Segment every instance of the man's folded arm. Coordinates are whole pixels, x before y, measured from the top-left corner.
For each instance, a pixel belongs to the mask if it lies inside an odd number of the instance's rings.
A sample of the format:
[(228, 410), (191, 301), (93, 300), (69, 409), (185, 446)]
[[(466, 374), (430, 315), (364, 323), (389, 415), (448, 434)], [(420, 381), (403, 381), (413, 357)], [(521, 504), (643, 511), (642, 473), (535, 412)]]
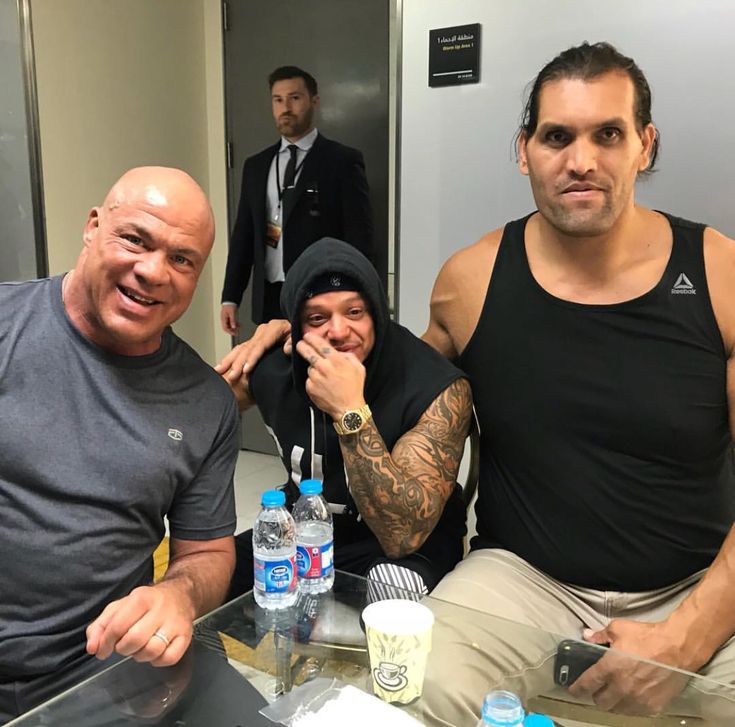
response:
[(356, 434), (341, 436), (340, 443), (349, 481), (350, 491), (363, 518), (376, 536), (388, 557), (393, 558), (405, 557), (419, 549), (435, 527), (454, 488), (472, 413), (471, 389), (467, 380), (463, 378), (454, 381), (431, 403), (414, 427), (403, 435), (390, 453), (373, 419)]

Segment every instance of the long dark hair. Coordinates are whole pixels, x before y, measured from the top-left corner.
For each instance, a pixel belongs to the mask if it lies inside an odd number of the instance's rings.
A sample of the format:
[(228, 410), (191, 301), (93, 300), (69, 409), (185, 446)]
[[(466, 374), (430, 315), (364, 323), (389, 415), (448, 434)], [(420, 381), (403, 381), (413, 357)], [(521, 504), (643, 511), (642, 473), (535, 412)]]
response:
[[(590, 44), (585, 42), (580, 45), (563, 51), (543, 67), (533, 82), (530, 93), (522, 114), (520, 126), (515, 138), (516, 146), (522, 134), (528, 139), (535, 133), (538, 122), (540, 92), (544, 84), (561, 79), (572, 79), (591, 80), (611, 71), (620, 71), (626, 73), (633, 83), (635, 93), (634, 112), (637, 130), (641, 132), (651, 121), (651, 91), (645, 76), (633, 59), (621, 54), (611, 43), (601, 42)], [(643, 173), (650, 173), (653, 169), (659, 152), (660, 136), (657, 129), (653, 143), (648, 166)]]

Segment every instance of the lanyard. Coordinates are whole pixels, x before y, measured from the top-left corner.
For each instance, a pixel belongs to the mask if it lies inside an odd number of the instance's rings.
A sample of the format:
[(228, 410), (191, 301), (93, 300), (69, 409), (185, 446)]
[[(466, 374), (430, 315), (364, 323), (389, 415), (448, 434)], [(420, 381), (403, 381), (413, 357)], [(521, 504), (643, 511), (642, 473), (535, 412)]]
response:
[[(278, 196), (279, 203), (281, 202), (285, 189), (282, 190), (281, 186), (280, 177), (280, 168), (279, 163), (281, 150), (279, 150), (276, 155), (276, 176)], [(295, 186), (295, 181), (305, 161), (308, 151), (306, 151), (304, 157), (301, 162), (295, 167), (294, 172), (294, 184)]]

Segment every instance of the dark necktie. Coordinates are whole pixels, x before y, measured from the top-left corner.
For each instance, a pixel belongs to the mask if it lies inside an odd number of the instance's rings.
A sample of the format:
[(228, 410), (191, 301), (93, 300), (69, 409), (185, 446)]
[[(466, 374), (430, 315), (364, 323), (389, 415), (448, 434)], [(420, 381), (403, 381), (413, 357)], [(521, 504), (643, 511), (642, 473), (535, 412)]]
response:
[(296, 163), (298, 147), (292, 144), (287, 147), (290, 153), (290, 157), (286, 167), (284, 175), (283, 190), (284, 192), (294, 186), (296, 167)]

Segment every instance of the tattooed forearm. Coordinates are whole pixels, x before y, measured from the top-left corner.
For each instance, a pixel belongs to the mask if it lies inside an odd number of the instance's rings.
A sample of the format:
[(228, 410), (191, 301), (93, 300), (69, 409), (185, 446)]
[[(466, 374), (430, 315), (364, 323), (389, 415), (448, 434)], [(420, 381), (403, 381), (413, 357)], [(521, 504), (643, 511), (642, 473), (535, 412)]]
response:
[(392, 452), (388, 450), (373, 420), (356, 435), (343, 436), (340, 440), (343, 457), (349, 478), (350, 490), (361, 515), (378, 539), (387, 555), (392, 558), (402, 557), (415, 551), (421, 546), (436, 525), (455, 484), (469, 426), (472, 407), (470, 387), (466, 379), (459, 379), (446, 388), (430, 405), (414, 428), (401, 437)]

